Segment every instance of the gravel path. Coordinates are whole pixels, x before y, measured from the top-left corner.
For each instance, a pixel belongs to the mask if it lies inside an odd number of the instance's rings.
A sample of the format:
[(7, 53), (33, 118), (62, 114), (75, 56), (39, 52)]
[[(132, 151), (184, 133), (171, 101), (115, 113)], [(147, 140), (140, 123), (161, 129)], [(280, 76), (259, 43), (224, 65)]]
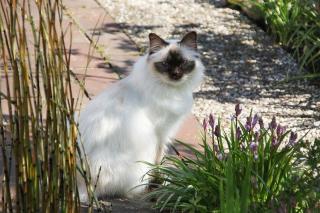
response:
[(309, 130), (308, 139), (320, 137), (320, 100), (319, 87), (309, 86), (304, 82), (279, 83), (283, 79), (298, 75), (298, 66), (288, 53), (281, 48), (263, 31), (237, 11), (227, 8), (219, 8), (219, 1), (209, 0), (100, 0), (115, 21), (123, 26), (124, 30), (141, 49), (145, 49), (148, 33), (154, 32), (166, 38), (180, 36), (189, 30), (194, 29), (199, 33), (199, 47), (206, 69), (206, 76), (204, 82), (194, 94), (195, 102), (193, 113), (201, 120), (211, 112), (223, 118), (225, 126), (234, 110), (235, 103), (242, 103), (245, 112), (252, 111), (259, 114), (269, 121), (275, 114), (279, 122), (299, 132), (300, 137)]

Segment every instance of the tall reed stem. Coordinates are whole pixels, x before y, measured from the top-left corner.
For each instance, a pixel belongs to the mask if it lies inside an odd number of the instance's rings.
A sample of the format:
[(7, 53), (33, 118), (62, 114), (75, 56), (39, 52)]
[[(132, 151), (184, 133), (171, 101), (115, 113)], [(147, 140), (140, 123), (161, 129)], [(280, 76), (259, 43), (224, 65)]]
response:
[[(80, 205), (76, 178), (77, 166), (77, 124), (75, 120), (75, 112), (76, 106), (71, 85), (72, 79), (70, 68), (71, 46), (72, 37), (70, 27), (65, 21), (63, 8), (61, 0), (1, 0), (0, 5), (0, 70), (1, 78), (0, 138), (2, 165), (2, 182), (4, 186), (2, 190), (2, 207), (0, 204), (0, 210), (4, 212), (80, 212)], [(65, 42), (68, 35), (70, 43)], [(15, 173), (15, 180), (10, 179)]]

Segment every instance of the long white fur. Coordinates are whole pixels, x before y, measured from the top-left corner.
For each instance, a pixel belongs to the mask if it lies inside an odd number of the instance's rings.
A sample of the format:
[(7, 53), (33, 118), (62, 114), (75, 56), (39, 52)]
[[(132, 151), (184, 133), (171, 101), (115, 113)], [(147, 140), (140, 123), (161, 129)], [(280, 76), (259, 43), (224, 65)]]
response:
[[(176, 132), (184, 117), (191, 109), (193, 101), (192, 92), (199, 84), (203, 76), (204, 68), (196, 52), (179, 45), (178, 41), (170, 41), (168, 46), (150, 56), (146, 55), (141, 57), (134, 65), (132, 73), (127, 77), (111, 86), (93, 99), (80, 114), (79, 130), (89, 162), (93, 184), (101, 166), (101, 170), (96, 191), (96, 196), (109, 195), (132, 197), (144, 191), (145, 187), (135, 187), (147, 182), (141, 178), (150, 170), (148, 166), (140, 161), (155, 163), (158, 150), (164, 150)], [(153, 63), (162, 60), (170, 49), (180, 48), (184, 57), (195, 60), (195, 69), (177, 82), (173, 81), (154, 70)], [(79, 186), (80, 196), (83, 201), (87, 200), (86, 191), (83, 182), (79, 180)]]

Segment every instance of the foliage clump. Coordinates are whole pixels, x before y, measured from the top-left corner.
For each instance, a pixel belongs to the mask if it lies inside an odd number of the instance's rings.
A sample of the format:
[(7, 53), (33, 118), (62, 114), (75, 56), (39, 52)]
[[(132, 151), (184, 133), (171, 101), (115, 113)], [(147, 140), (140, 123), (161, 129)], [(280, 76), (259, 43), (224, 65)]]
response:
[[(0, 105), (0, 156), (2, 164), (0, 168), (0, 173), (2, 177), (0, 209), (1, 212), (80, 212), (80, 203), (77, 188), (77, 168), (85, 174), (85, 180), (90, 176), (89, 170), (77, 164), (77, 160), (85, 161), (78, 145), (78, 137), (75, 113), (78, 101), (73, 95), (72, 86), (72, 74), (70, 66), (72, 36), (70, 31), (71, 26), (66, 23), (64, 7), (61, 0), (28, 0), (24, 1), (8, 0), (0, 0), (0, 68), (1, 82)], [(89, 185), (87, 189), (93, 189)]]
[[(235, 108), (235, 113), (228, 131), (224, 131), (220, 125), (220, 120), (216, 120), (212, 114), (203, 123), (203, 136), (200, 150), (180, 142), (191, 156), (166, 156), (161, 165), (153, 165), (150, 175), (159, 178), (163, 181), (163, 185), (158, 185), (158, 188), (148, 194), (145, 198), (152, 198), (156, 200), (155, 207), (161, 210), (168, 209), (173, 211), (196, 212), (262, 212), (286, 210), (295, 211), (301, 211), (314, 208), (320, 203), (316, 201), (319, 197), (319, 186), (313, 188), (319, 181), (319, 174), (310, 177), (310, 173), (319, 172), (312, 163), (307, 170), (303, 163), (309, 164), (314, 161), (319, 162), (319, 155), (313, 156), (317, 158), (312, 160), (301, 156), (306, 156), (301, 149), (306, 144), (298, 139), (298, 135), (277, 122), (275, 116), (267, 126), (259, 115), (250, 115), (246, 117), (245, 122), (241, 122), (240, 115), (242, 110), (239, 104)], [(300, 184), (308, 179), (313, 186), (305, 184), (302, 189), (295, 181), (298, 177)], [(288, 190), (295, 193), (288, 194)], [(314, 152), (313, 148), (308, 151)]]
[(299, 63), (300, 65), (300, 70), (304, 69), (309, 73), (302, 76), (304, 78), (319, 79), (320, 75), (320, 2), (313, 0), (233, 0), (228, 0), (229, 3), (238, 5), (242, 8), (249, 14), (253, 14), (253, 17), (261, 17), (266, 26), (267, 31), (271, 33), (282, 46), (287, 50), (292, 53)]

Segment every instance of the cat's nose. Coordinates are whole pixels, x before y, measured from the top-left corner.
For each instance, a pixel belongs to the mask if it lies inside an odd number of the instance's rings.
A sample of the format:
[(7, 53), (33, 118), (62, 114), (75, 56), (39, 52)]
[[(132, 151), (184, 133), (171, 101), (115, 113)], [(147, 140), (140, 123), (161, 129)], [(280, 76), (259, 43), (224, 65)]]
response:
[(170, 74), (170, 78), (174, 80), (177, 80), (181, 79), (182, 75), (183, 77), (183, 72), (179, 71), (180, 70), (176, 70), (171, 73)]

